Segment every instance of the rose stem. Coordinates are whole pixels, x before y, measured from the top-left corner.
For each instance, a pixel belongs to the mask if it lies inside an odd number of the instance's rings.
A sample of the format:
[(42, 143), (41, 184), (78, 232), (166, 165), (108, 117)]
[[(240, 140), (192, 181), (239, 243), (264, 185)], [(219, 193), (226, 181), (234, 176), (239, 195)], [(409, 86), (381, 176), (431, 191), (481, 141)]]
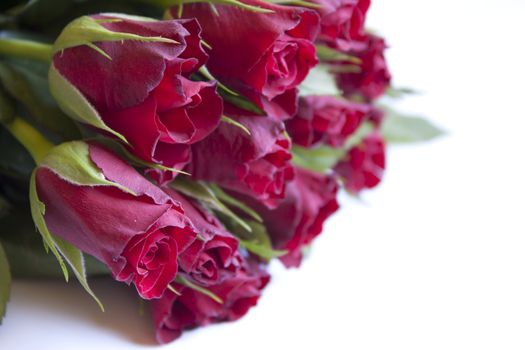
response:
[(3, 125), (9, 130), (9, 131), (27, 150), (31, 155), (36, 163), (38, 164), (43, 158), (54, 146), (51, 142), (44, 137), (39, 131), (20, 117), (16, 117)]
[(6, 38), (0, 37), (0, 54), (2, 54), (17, 57), (26, 58), (46, 62), (50, 62), (52, 55), (52, 45), (43, 43), (20, 39), (10, 38)]

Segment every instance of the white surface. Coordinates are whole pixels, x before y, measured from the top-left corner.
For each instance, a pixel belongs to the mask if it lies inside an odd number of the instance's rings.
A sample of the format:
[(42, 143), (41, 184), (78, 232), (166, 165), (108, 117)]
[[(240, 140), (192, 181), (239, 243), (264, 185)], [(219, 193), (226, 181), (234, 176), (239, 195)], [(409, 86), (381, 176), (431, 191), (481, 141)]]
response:
[[(389, 154), (389, 167), (383, 186), (364, 196), (365, 205), (342, 197), (343, 209), (327, 224), (324, 234), (317, 241), (310, 257), (299, 270), (285, 271), (277, 264), (272, 265), (273, 280), (259, 304), (242, 321), (189, 332), (166, 349), (273, 349), (277, 347), (299, 349), (477, 349), (525, 349), (525, 227), (523, 214), (525, 130), (524, 67), (525, 2), (521, 0), (445, 0), (437, 1), (405, 0), (375, 0), (368, 25), (387, 36), (391, 47), (388, 54), (396, 85), (414, 87), (426, 93), (396, 103), (401, 110), (425, 114), (450, 132), (447, 138), (417, 146), (395, 147)], [(5, 324), (0, 327), (0, 349), (139, 349), (154, 345), (149, 317), (138, 317), (136, 300), (125, 286), (93, 281), (94, 288), (109, 309), (103, 315), (78, 286), (61, 283), (15, 282)]]

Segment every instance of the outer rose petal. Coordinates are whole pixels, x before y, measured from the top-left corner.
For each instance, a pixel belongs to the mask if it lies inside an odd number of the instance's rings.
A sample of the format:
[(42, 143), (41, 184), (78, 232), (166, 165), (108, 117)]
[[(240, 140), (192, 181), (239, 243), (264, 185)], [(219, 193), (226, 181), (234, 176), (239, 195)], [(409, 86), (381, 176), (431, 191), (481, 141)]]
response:
[(348, 137), (355, 132), (364, 120), (369, 118), (372, 113), (372, 109), (369, 105), (359, 104), (329, 96), (307, 96), (300, 99), (299, 108), (297, 115), (286, 122), (287, 130), (291, 137), (294, 143), (304, 147), (310, 147), (322, 144), (327, 144), (333, 147), (338, 147), (342, 146)]
[[(92, 48), (85, 45), (64, 49), (62, 53), (53, 55), (53, 64), (60, 74), (84, 95), (95, 108), (106, 125), (126, 138), (129, 143), (128, 150), (147, 162), (155, 163), (180, 170), (190, 161), (190, 150), (189, 145), (203, 139), (217, 127), (222, 114), (222, 100), (218, 94), (214, 83), (191, 81), (188, 77), (206, 62), (207, 56), (201, 46), (200, 27), (196, 20), (140, 21), (108, 15), (95, 15), (96, 19), (111, 20), (99, 22), (111, 31), (131, 33), (148, 37), (161, 37), (173, 39), (178, 43), (164, 43), (132, 40), (95, 42), (96, 46), (109, 55), (109, 59)], [(176, 176), (151, 169), (152, 177), (163, 182)]]
[(234, 236), (227, 231), (216, 217), (212, 213), (201, 206), (196, 202), (192, 201), (173, 190), (169, 188), (164, 189), (173, 199), (181, 204), (187, 217), (191, 220), (197, 231), (199, 236), (179, 257), (180, 269), (200, 285), (207, 286), (221, 283), (228, 274), (236, 272), (241, 266), (241, 257), (238, 251), (239, 242)]
[(382, 95), (390, 84), (391, 76), (384, 56), (384, 52), (387, 46), (382, 38), (369, 34), (366, 40), (366, 47), (363, 51), (349, 52), (359, 58), (362, 62), (360, 66), (362, 72), (358, 73), (341, 73), (337, 75), (337, 80), (338, 84), (343, 91), (345, 95), (349, 96), (356, 95), (361, 95), (367, 99), (372, 100)]
[[(145, 100), (150, 92), (157, 86), (163, 77), (167, 62), (176, 61), (188, 68), (194, 69), (205, 62), (205, 56), (202, 52), (199, 57), (180, 59), (187, 47), (186, 37), (198, 36), (198, 32), (189, 33), (188, 28), (194, 30), (198, 29), (192, 21), (146, 21), (122, 20), (118, 21), (101, 23), (111, 31), (132, 33), (144, 36), (160, 36), (176, 40), (179, 44), (170, 43), (144, 42), (129, 40), (122, 42), (100, 42), (95, 44), (113, 59), (110, 60), (91, 48), (84, 45), (66, 49), (53, 57), (53, 63), (59, 72), (71, 83), (84, 94), (97, 110), (101, 111), (125, 108), (135, 105)], [(100, 15), (95, 18), (108, 19), (115, 18), (107, 15)]]
[(227, 123), (221, 123), (217, 130), (204, 140), (192, 146), (193, 161), (189, 164), (186, 170), (195, 178), (215, 182), (230, 190), (246, 194), (259, 200), (269, 207), (274, 207), (284, 196), (286, 185), (293, 177), (293, 169), (290, 164), (290, 143), (283, 134), (284, 126), (281, 122), (265, 117), (235, 117), (238, 121), (250, 130), (250, 136), (238, 127)]
[(378, 185), (382, 178), (386, 163), (385, 150), (386, 150), (383, 138), (379, 132), (375, 131), (369, 135), (358, 145), (349, 150), (347, 157), (337, 164), (333, 170), (343, 178), (345, 186), (350, 192), (357, 193), (364, 189), (369, 189)]
[(302, 253), (301, 249), (311, 243), (313, 239), (321, 233), (324, 221), (339, 208), (336, 198), (338, 186), (333, 176), (322, 175), (298, 168), (296, 172), (296, 177), (288, 186), (285, 198), (276, 209), (270, 210), (252, 199), (240, 197), (262, 216), (273, 246), (277, 249), (288, 250), (288, 254), (279, 259), (288, 267), (296, 267), (300, 265), (302, 258)]
[(269, 281), (269, 275), (258, 266), (251, 262), (245, 262), (243, 270), (231, 275), (220, 284), (207, 288), (224, 301), (223, 305), (219, 304), (203, 294), (182, 286), (176, 286), (177, 290), (182, 292), (182, 296), (178, 296), (173, 293), (167, 293), (160, 299), (152, 303), (153, 318), (156, 326), (156, 335), (159, 343), (167, 343), (174, 340), (180, 336), (184, 330), (219, 322), (233, 321), (245, 315), (251, 307), (255, 306), (262, 290)]
[(45, 222), (50, 231), (87, 253), (94, 256), (106, 264), (112, 272), (116, 279), (129, 283), (133, 281), (140, 295), (145, 298), (161, 297), (168, 283), (175, 277), (177, 253), (187, 248), (196, 237), (192, 224), (183, 214), (179, 204), (145, 179), (132, 168), (120, 159), (100, 146), (93, 144), (89, 147), (91, 159), (102, 171), (106, 178), (134, 191), (137, 195), (133, 195), (111, 186), (82, 186), (71, 183), (61, 178), (50, 169), (41, 167), (36, 170), (36, 185), (39, 198), (45, 205)]
[(322, 6), (318, 10), (321, 16), (321, 31), (318, 40), (336, 49), (343, 51), (362, 49), (364, 46), (363, 41), (365, 38), (364, 26), (366, 13), (370, 5), (370, 0), (311, 0), (315, 3)]
[[(221, 5), (216, 6), (219, 15), (215, 15), (207, 4), (189, 4), (184, 6), (183, 17), (196, 17), (203, 28), (202, 34), (205, 41), (211, 45), (210, 59), (207, 65), (213, 75), (225, 84), (247, 97), (270, 114), (284, 119), (293, 115), (296, 107), (296, 101), (289, 98), (296, 93), (290, 93), (305, 77), (308, 72), (317, 62), (313, 41), (318, 32), (319, 20), (317, 14), (313, 11), (298, 7), (282, 6), (256, 0), (248, 0), (244, 3), (274, 10), (272, 14), (266, 14), (246, 11), (233, 6)], [(286, 92), (289, 97), (284, 99), (277, 98)], [(177, 10), (172, 7), (171, 11), (174, 18)]]

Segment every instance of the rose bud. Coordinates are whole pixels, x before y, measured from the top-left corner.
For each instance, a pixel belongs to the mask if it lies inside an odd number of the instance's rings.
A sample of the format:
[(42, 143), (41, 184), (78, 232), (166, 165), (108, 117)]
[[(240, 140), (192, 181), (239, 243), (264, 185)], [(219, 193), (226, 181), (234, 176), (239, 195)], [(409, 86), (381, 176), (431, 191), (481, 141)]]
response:
[(82, 251), (95, 257), (106, 264), (116, 280), (134, 284), (140, 296), (146, 299), (159, 298), (174, 279), (178, 270), (177, 256), (195, 241), (196, 233), (189, 219), (185, 216), (179, 203), (171, 198), (159, 188), (149, 182), (124, 161), (96, 143), (89, 143), (74, 141), (55, 147), (42, 161), (34, 173), (33, 191), (38, 198), (32, 198), (33, 202), (41, 202), (45, 208), (42, 212), (46, 230), (68, 242)]
[(75, 119), (97, 129), (126, 141), (130, 151), (143, 160), (168, 167), (180, 169), (190, 160), (189, 145), (202, 139), (216, 128), (222, 114), (222, 99), (218, 96), (214, 83), (192, 81), (188, 78), (203, 65), (207, 57), (200, 44), (200, 28), (196, 20), (178, 20), (160, 21), (139, 17), (114, 14), (102, 14), (81, 17), (67, 25), (54, 44), (54, 54), (49, 76), (51, 90), (62, 109)]
[[(312, 42), (318, 33), (319, 25), (319, 17), (315, 11), (299, 7), (283, 6), (257, 0), (242, 0), (245, 4), (273, 11), (269, 13), (249, 11), (233, 6), (223, 5), (215, 5), (217, 14), (208, 3), (184, 4), (183, 18), (197, 18), (203, 29), (202, 34), (203, 38), (211, 47), (207, 67), (216, 78), (227, 86), (243, 95), (269, 114), (283, 119), (294, 115), (297, 107), (297, 87), (304, 79), (311, 68), (317, 64), (315, 48)], [(178, 6), (170, 9), (172, 17), (176, 17)]]
[(206, 288), (221, 300), (216, 301), (201, 292), (178, 284), (174, 285), (180, 296), (170, 292), (165, 293), (163, 297), (152, 302), (152, 312), (156, 330), (156, 338), (159, 343), (167, 343), (174, 340), (180, 336), (184, 330), (220, 322), (237, 320), (246, 314), (251, 307), (255, 306), (261, 294), (262, 289), (266, 286), (270, 278), (266, 271), (254, 263), (245, 261), (241, 270), (234, 274), (230, 274), (222, 283)]
[(245, 194), (255, 198), (269, 207), (275, 207), (284, 196), (287, 183), (293, 178), (294, 171), (291, 165), (290, 142), (284, 134), (284, 126), (282, 122), (266, 117), (236, 117), (235, 121), (245, 126), (249, 133), (235, 125), (223, 123), (206, 139), (192, 146), (193, 161), (185, 169), (196, 179), (214, 182), (229, 190)]
[(386, 163), (385, 154), (385, 143), (382, 136), (378, 131), (374, 131), (363, 139), (359, 145), (355, 146), (349, 150), (345, 158), (335, 166), (334, 171), (343, 179), (346, 189), (353, 193), (359, 193), (361, 190), (373, 188), (379, 184), (382, 178)]
[(331, 96), (312, 96), (300, 97), (298, 112), (296, 116), (286, 122), (286, 128), (294, 143), (304, 147), (311, 147), (321, 144), (325, 144), (335, 147), (339, 147), (343, 145), (347, 138), (357, 130), (363, 120), (367, 119), (367, 115), (371, 114), (371, 109), (368, 105), (355, 103), (343, 99), (339, 99)]
[(363, 47), (363, 41), (365, 37), (364, 26), (366, 14), (370, 5), (370, 0), (309, 0), (321, 7), (317, 9), (321, 17), (321, 30), (318, 39), (318, 41), (338, 50), (345, 51), (353, 49), (359, 49)]
[(274, 249), (289, 251), (286, 255), (279, 257), (286, 267), (298, 267), (302, 259), (302, 249), (307, 246), (321, 233), (324, 221), (339, 208), (336, 197), (338, 185), (333, 176), (316, 173), (297, 167), (295, 179), (288, 185), (285, 198), (276, 209), (270, 210), (251, 199), (243, 198), (241, 199), (254, 209), (262, 218), (272, 242)]
[(191, 221), (195, 227), (198, 237), (186, 250), (179, 255), (179, 269), (190, 277), (194, 281), (205, 287), (222, 282), (224, 278), (225, 273), (234, 273), (240, 268), (241, 260), (238, 250), (239, 243), (238, 239), (228, 232), (214, 215), (197, 202), (191, 200), (178, 193), (174, 190), (169, 188), (165, 188), (165, 192), (169, 194), (175, 201), (181, 204), (185, 214)]
[(349, 52), (361, 60), (359, 72), (345, 72), (337, 74), (337, 81), (339, 86), (343, 91), (346, 96), (359, 95), (363, 96), (366, 100), (372, 100), (382, 95), (390, 84), (391, 76), (384, 56), (384, 52), (387, 46), (382, 38), (369, 34), (365, 41), (366, 46), (363, 51)]

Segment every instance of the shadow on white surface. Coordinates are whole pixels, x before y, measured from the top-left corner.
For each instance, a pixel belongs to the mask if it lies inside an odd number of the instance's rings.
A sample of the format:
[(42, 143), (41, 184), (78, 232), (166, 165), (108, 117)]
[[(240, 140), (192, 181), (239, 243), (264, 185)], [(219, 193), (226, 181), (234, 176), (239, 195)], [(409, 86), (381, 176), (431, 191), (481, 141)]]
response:
[[(146, 306), (142, 314), (139, 300), (135, 292), (132, 288), (109, 279), (103, 278), (93, 278), (90, 283), (105, 306), (105, 312), (101, 311), (95, 302), (90, 298), (76, 281), (71, 281), (68, 285), (62, 280), (18, 280), (13, 283), (11, 306), (8, 310), (9, 314), (0, 330), (0, 335), (4, 332), (14, 332), (22, 337), (24, 330), (20, 328), (19, 317), (23, 317), (24, 323), (33, 322), (38, 326), (40, 332), (56, 333), (56, 339), (73, 334), (77, 328), (91, 329), (93, 333), (98, 336), (102, 334), (114, 338), (120, 338), (126, 342), (130, 342), (140, 345), (156, 345), (150, 314)], [(11, 329), (10, 324), (16, 327)], [(88, 343), (91, 339), (85, 339)]]

